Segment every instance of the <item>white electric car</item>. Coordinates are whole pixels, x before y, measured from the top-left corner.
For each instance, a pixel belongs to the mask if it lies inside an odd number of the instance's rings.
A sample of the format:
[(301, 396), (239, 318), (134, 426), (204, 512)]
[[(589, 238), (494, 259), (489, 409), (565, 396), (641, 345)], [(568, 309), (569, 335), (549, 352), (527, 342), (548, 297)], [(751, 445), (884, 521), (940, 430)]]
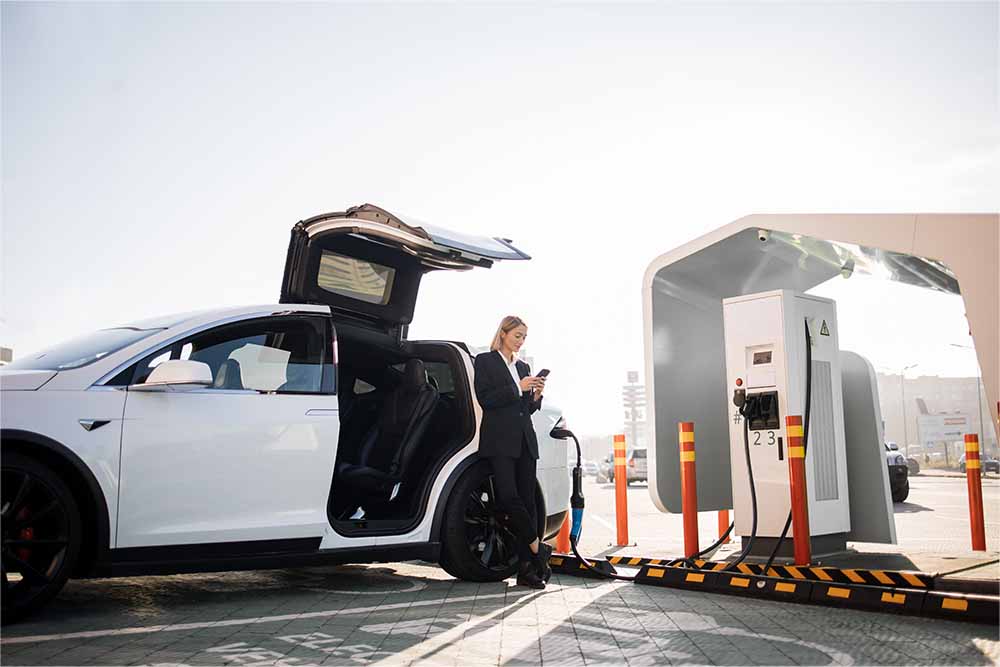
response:
[[(279, 304), (198, 312), (105, 329), (20, 360), (0, 370), (2, 443), (2, 513), (3, 619), (11, 621), (49, 601), (70, 577), (98, 577), (421, 559), (439, 563), (453, 576), (474, 581), (503, 580), (517, 568), (512, 538), (495, 506), (488, 466), (477, 457), (480, 409), (474, 396), (472, 358), (463, 342), (407, 340), (421, 277), (430, 270), (459, 270), (529, 257), (503, 239), (473, 238), (425, 226), (412, 226), (377, 207), (366, 205), (301, 221), (292, 230)], [(549, 537), (559, 529), (569, 503), (566, 444), (548, 435), (561, 416), (549, 405), (533, 416), (540, 443), (537, 498), (540, 529)]]

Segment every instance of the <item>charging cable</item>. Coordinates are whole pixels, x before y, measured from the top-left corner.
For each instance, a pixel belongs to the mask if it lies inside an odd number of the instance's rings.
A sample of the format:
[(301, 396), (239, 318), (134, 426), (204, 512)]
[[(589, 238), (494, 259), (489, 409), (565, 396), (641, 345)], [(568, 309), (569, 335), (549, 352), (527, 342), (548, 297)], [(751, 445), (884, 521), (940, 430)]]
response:
[[(806, 373), (805, 396), (805, 406), (803, 418), (803, 436), (802, 440), (803, 452), (803, 458), (807, 453), (811, 404), (811, 387), (812, 341), (807, 320), (804, 320), (804, 324), (806, 347)], [(790, 509), (782, 532), (764, 567), (763, 572), (766, 576), (769, 571), (780, 547), (786, 537), (792, 521), (792, 513)]]
[(572, 552), (585, 568), (605, 578), (627, 581), (634, 581), (634, 576), (620, 575), (616, 573), (604, 572), (598, 569), (578, 552), (578, 541), (581, 534), (585, 500), (582, 489), (582, 454), (580, 444), (576, 436), (567, 429), (559, 429), (563, 433), (572, 438), (576, 446), (577, 458), (576, 464), (572, 472), (571, 514), (572, 520), (570, 534), (570, 541)]

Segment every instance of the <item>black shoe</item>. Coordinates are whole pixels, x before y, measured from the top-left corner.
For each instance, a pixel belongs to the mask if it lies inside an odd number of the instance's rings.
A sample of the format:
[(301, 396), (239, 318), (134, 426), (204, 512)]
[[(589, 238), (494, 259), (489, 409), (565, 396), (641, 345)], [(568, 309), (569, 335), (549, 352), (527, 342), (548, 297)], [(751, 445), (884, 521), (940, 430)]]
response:
[(538, 548), (538, 552), (535, 558), (536, 571), (540, 579), (547, 584), (550, 579), (552, 572), (549, 563), (549, 559), (553, 551), (552, 546), (541, 541)]
[(517, 586), (525, 586), (534, 589), (545, 589), (545, 582), (537, 575), (535, 562), (520, 562), (516, 582)]

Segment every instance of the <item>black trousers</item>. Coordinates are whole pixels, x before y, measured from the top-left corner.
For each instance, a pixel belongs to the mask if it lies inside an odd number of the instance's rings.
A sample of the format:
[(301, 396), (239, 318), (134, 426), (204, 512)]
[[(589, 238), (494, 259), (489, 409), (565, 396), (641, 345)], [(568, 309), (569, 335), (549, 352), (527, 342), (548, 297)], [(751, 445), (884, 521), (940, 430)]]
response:
[(518, 558), (521, 563), (531, 561), (533, 557), (529, 545), (539, 537), (535, 501), (537, 460), (527, 452), (527, 447), (522, 446), (521, 454), (518, 458), (502, 456), (488, 458), (494, 472), (494, 489), (499, 507), (510, 517), (510, 526), (515, 533)]

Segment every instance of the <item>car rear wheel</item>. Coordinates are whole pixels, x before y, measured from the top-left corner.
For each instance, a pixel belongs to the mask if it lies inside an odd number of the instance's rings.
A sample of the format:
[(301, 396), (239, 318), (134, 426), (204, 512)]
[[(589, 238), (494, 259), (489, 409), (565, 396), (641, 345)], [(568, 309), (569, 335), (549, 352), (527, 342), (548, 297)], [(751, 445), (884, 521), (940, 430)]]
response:
[(69, 488), (51, 469), (33, 459), (12, 453), (3, 453), (0, 516), (2, 523), (2, 623), (6, 624), (17, 620), (43, 606), (60, 591), (75, 566), (80, 549), (82, 530), (79, 513)]
[[(442, 540), (441, 566), (451, 575), (462, 580), (478, 582), (502, 581), (513, 575), (517, 568), (516, 537), (506, 524), (505, 515), (497, 505), (492, 473), (488, 461), (479, 461), (464, 472), (451, 492), (445, 512)], [(536, 508), (542, 508), (536, 496)]]

